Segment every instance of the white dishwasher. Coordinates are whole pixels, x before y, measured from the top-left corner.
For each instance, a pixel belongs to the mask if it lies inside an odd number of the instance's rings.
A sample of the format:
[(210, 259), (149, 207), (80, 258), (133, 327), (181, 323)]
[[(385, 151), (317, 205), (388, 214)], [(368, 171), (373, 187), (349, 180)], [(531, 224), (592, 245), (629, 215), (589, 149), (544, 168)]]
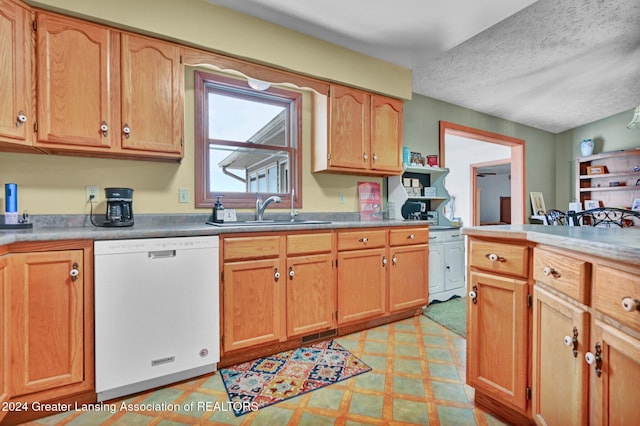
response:
[(159, 238), (98, 241), (94, 242), (95, 270), (95, 343), (96, 389), (99, 402), (138, 392), (215, 371), (220, 358), (219, 337), (219, 293), (218, 236)]

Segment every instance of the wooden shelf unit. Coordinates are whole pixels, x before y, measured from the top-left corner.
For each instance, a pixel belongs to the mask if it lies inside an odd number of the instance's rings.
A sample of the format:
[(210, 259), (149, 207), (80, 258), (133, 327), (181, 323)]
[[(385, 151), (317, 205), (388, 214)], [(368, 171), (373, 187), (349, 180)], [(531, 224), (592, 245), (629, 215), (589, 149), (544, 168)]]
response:
[[(603, 207), (618, 207), (630, 209), (634, 199), (640, 198), (640, 176), (640, 171), (634, 171), (634, 167), (640, 166), (640, 146), (639, 148), (608, 152), (576, 158), (576, 196), (583, 205), (585, 200), (598, 200)], [(587, 169), (591, 166), (606, 166), (607, 173), (599, 174), (588, 174)], [(608, 186), (612, 182), (621, 182), (625, 185), (617, 186)]]

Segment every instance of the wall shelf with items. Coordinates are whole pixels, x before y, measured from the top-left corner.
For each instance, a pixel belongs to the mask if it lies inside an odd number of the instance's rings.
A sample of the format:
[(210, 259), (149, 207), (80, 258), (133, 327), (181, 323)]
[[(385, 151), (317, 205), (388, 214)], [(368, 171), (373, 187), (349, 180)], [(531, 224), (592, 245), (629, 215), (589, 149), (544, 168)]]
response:
[[(403, 207), (405, 203), (417, 203), (421, 207), (417, 215), (420, 219), (431, 221), (433, 225), (450, 225), (449, 221), (443, 214), (443, 209), (449, 200), (450, 196), (444, 185), (444, 179), (449, 172), (448, 168), (428, 167), (409, 167), (405, 165), (401, 176), (388, 176), (388, 202), (393, 204), (393, 214), (396, 219), (411, 219), (407, 213), (407, 208), (403, 215)], [(411, 206), (417, 208), (416, 204)]]
[(635, 199), (640, 198), (640, 147), (634, 149), (606, 152), (590, 156), (576, 158), (576, 196), (583, 205), (585, 200), (598, 200), (601, 206), (610, 207), (617, 207), (629, 209)]

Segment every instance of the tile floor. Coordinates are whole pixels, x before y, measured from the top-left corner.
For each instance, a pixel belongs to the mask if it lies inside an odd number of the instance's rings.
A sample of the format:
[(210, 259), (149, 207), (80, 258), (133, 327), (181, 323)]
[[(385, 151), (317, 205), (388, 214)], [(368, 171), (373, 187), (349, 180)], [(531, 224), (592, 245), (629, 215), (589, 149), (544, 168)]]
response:
[[(464, 384), (465, 340), (424, 316), (417, 316), (412, 318), (338, 338), (338, 342), (372, 367), (372, 371), (316, 391), (237, 417), (224, 404), (229, 400), (219, 374), (210, 375), (113, 403), (114, 413), (107, 411), (75, 411), (59, 414), (30, 423), (32, 425), (161, 425), (291, 425), (349, 425), (505, 425), (473, 404), (473, 389)], [(180, 408), (171, 411), (153, 411), (119, 410), (122, 402), (133, 404), (158, 403)], [(195, 403), (192, 410), (185, 410), (191, 402)]]

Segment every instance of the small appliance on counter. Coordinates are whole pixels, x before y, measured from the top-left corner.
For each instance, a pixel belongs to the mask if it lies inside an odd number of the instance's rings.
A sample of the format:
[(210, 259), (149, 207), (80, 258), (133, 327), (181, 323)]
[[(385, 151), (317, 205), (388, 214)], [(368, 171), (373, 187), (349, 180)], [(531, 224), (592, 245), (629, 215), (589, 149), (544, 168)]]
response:
[(18, 187), (16, 183), (7, 183), (5, 186), (5, 211), (4, 216), (0, 217), (0, 229), (21, 229), (32, 228), (33, 224), (30, 222), (28, 214), (26, 211), (20, 216), (18, 212)]
[(102, 226), (111, 227), (123, 227), (132, 226), (134, 223), (132, 205), (132, 199), (133, 189), (129, 188), (105, 188), (105, 195), (107, 206), (105, 221)]
[(128, 227), (134, 225), (134, 221), (132, 205), (132, 195), (134, 190), (130, 188), (105, 188), (106, 212), (104, 220), (96, 220), (93, 215), (93, 202), (91, 201), (91, 206), (90, 219), (92, 224), (97, 227)]

